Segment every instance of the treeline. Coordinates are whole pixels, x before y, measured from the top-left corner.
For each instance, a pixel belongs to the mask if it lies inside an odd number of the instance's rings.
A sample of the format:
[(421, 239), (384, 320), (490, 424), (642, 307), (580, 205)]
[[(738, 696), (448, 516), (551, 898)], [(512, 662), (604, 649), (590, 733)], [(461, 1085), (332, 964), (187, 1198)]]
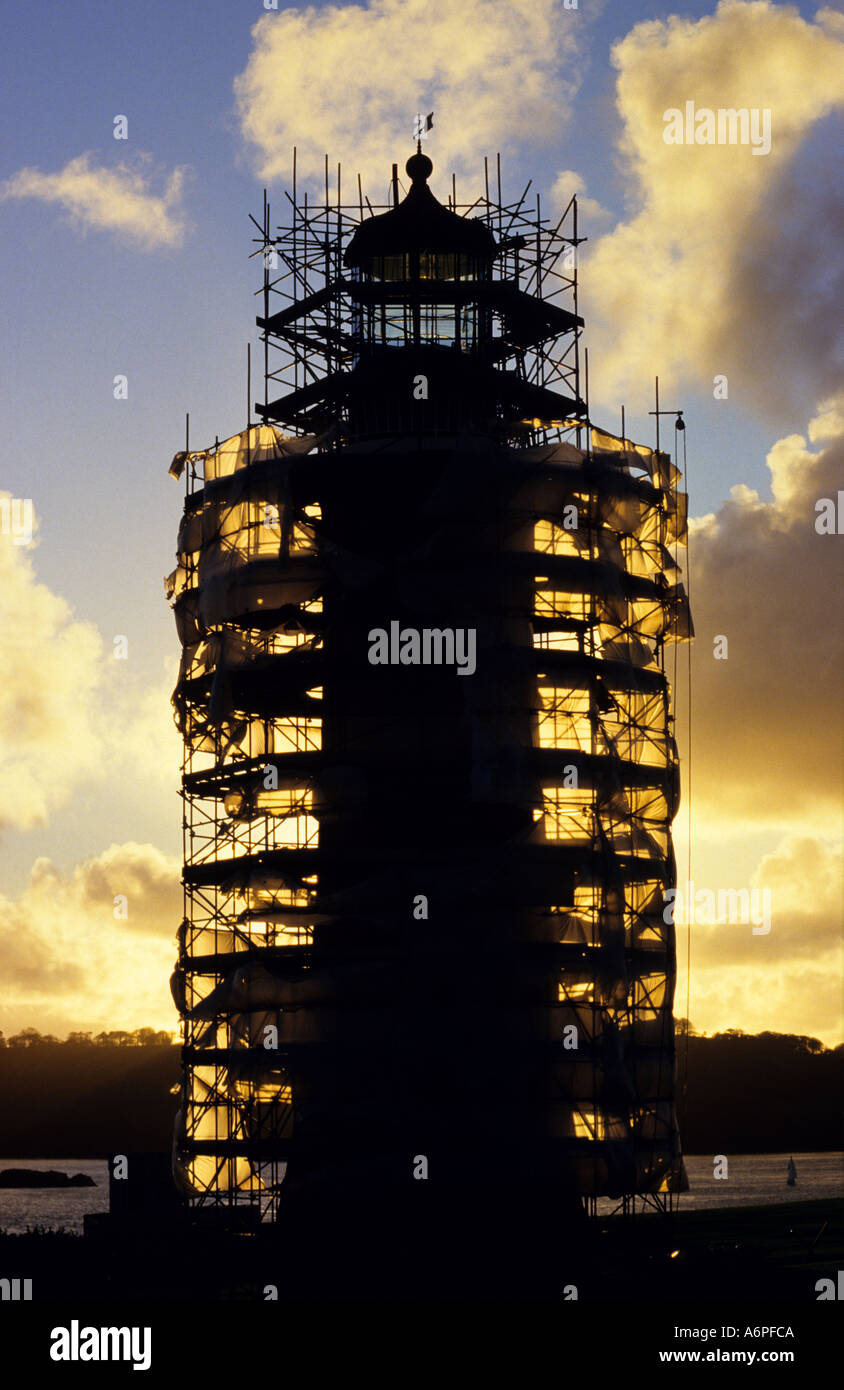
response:
[(70, 1032), (64, 1040), (49, 1034), (43, 1034), (33, 1027), (27, 1027), (7, 1039), (0, 1030), (0, 1048), (29, 1048), (47, 1045), (58, 1046), (136, 1047), (141, 1046), (172, 1046), (174, 1039), (170, 1032), (144, 1027), (131, 1032), (116, 1030), (94, 1034), (87, 1032)]
[(173, 1123), (178, 1101), (171, 1092), (180, 1076), (180, 1048), (173, 1046), (102, 1044), (69, 1041), (8, 1047), (0, 1051), (0, 1157), (7, 1161), (17, 1158), (52, 1159), (106, 1158), (111, 1152), (166, 1152), (171, 1144)]
[[(98, 1158), (114, 1152), (167, 1151), (171, 1142), (180, 1073), (180, 1050), (166, 1034), (143, 1028), (133, 1033), (78, 1035), (59, 1043), (24, 1029), (24, 1044), (10, 1040), (0, 1055), (0, 1154), (1, 1158)], [(842, 1149), (841, 1099), (844, 1088), (844, 1046), (829, 1050), (816, 1038), (767, 1032), (750, 1036), (734, 1029), (711, 1037), (699, 1036), (681, 1020), (677, 1040), (677, 1105), (685, 1153), (798, 1152)]]
[(813, 1037), (773, 1033), (747, 1034), (734, 1028), (708, 1038), (685, 1032), (681, 1020), (677, 1040), (677, 1104), (683, 1148), (687, 1153), (709, 1153), (827, 1151), (843, 1149), (842, 1100), (844, 1093), (844, 1044), (830, 1049)]
[(766, 1031), (756, 1034), (746, 1034), (744, 1030), (732, 1028), (710, 1036), (700, 1033), (688, 1019), (678, 1018), (675, 1022), (675, 1033), (679, 1047), (681, 1040), (685, 1041), (686, 1036), (711, 1042), (735, 1039), (747, 1039), (781, 1048), (794, 1053), (822, 1054), (828, 1052), (844, 1052), (844, 1044), (839, 1044), (835, 1049), (829, 1049), (819, 1039), (805, 1035), (782, 1034)]

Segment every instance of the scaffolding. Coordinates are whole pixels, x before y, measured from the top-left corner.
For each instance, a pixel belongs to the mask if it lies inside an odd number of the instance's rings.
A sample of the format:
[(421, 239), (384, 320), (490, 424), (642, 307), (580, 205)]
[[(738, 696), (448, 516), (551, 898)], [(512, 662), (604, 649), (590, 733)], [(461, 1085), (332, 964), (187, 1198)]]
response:
[[(399, 206), (399, 192), (405, 190), (393, 165), (393, 203), (373, 205), (358, 186), (358, 202), (343, 203), (341, 165), (336, 166), (336, 199), (330, 198), (328, 158), (323, 202), (297, 198), (296, 158), (294, 150), (292, 195), (287, 193), (290, 219), (273, 234), (266, 192), (261, 222), (251, 219), (259, 235), (253, 256), (261, 260), (263, 313), (256, 322), (263, 331), (265, 395), (256, 412), (266, 421), (281, 423), (293, 434), (316, 435), (322, 443), (346, 441), (356, 433), (349, 409), (349, 374), (359, 365), (361, 336), (373, 337), (373, 316), (383, 315), (383, 341), (393, 349), (413, 341), (414, 294), (407, 279), (393, 277), (399, 293), (386, 301), (376, 284), (347, 267), (344, 255), (359, 226)], [(497, 198), (491, 199), (488, 160), (484, 167), (484, 194), (469, 203), (458, 203), (454, 181), (448, 210), (489, 230), (497, 242), (488, 280), (480, 284), (459, 273), (450, 273), (447, 283), (429, 272), (421, 277), (437, 281), (426, 303), (439, 307), (439, 320), (430, 315), (431, 340), (461, 341), (460, 312), (468, 306), (490, 321), (486, 359), (497, 368), (497, 437), (521, 445), (581, 436), (580, 342), (583, 320), (578, 316), (577, 247), (586, 239), (578, 235), (577, 198), (573, 196), (557, 221), (544, 217), (538, 193), (532, 208), (526, 203), (533, 182), (529, 180), (519, 199), (502, 202), (500, 155), (497, 160)], [(387, 417), (364, 429), (366, 438), (407, 427), (407, 421)], [(455, 433), (454, 419), (432, 423), (429, 432)], [(272, 402), (269, 396), (281, 387), (285, 395)], [(553, 336), (557, 351), (547, 350)]]
[[(455, 1181), (493, 1147), (502, 1183), (540, 1172), (595, 1211), (598, 1197), (615, 1196), (623, 1210), (668, 1209), (686, 1184), (674, 1109), (674, 929), (666, 895), (676, 882), (670, 830), (680, 795), (665, 647), (693, 636), (678, 554), (686, 539), (686, 496), (670, 456), (593, 427), (580, 387), (576, 199), (555, 225), (525, 203), (489, 199), (432, 208), (424, 156), (414, 157), (410, 194), (386, 208), (341, 203), (341, 190), (317, 206), (292, 192), (290, 221), (272, 237), (267, 199), (259, 229), (265, 392), (256, 423), (207, 449), (178, 453), (170, 470), (187, 484), (175, 569), (167, 582), (183, 652), (173, 705), (184, 740), (184, 912), (172, 989), (184, 1029), (183, 1071), (173, 1159), (178, 1183), (194, 1205), (276, 1219), (285, 1190), (333, 1192), (400, 1182), (415, 1151), (433, 1149)], [(465, 681), (445, 665), (371, 664), (370, 635), (395, 623), (408, 631), (476, 633), (477, 667)], [(423, 225), (419, 246), (406, 228)]]

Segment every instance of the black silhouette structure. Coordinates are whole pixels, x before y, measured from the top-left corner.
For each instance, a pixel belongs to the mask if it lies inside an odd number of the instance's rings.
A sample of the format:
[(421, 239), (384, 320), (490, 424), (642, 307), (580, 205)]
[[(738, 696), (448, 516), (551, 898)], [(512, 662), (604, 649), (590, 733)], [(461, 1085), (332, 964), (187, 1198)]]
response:
[(177, 566), (168, 583), (184, 654), (173, 702), (184, 738), (185, 909), (173, 986), (184, 1027), (183, 1074), (174, 1153), (176, 1179), (194, 1210), (233, 1225), (275, 1220), (291, 1279), (339, 1296), (525, 1295), (566, 1283), (563, 1253), (603, 1194), (667, 1210), (685, 1181), (674, 1111), (674, 930), (665, 896), (676, 880), (670, 828), (680, 794), (665, 646), (692, 636), (676, 548), (685, 541), (685, 498), (669, 456), (593, 427), (582, 389), (575, 199), (555, 226), (525, 204), (485, 196), (469, 208), (438, 202), (428, 185), (433, 166), (419, 148), (407, 163), (409, 191), (385, 210), (341, 202), (341, 190), (315, 205), (293, 191), (291, 223), (272, 237), (266, 200), (257, 249), (263, 260), (265, 393), (256, 424), (206, 450), (178, 453), (170, 470), (187, 478)]

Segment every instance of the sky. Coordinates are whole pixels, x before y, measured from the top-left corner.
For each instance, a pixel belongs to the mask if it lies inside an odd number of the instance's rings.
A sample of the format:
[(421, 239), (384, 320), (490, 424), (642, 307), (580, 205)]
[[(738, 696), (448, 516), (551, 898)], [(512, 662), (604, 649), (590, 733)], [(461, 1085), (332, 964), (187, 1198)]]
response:
[[(521, 0), (398, 0), (314, 6), (114, 0), (16, 9), (1, 54), (0, 254), (5, 304), (0, 391), (6, 441), (0, 477), (0, 661), (0, 1030), (176, 1027), (167, 984), (181, 909), (179, 746), (169, 707), (179, 650), (161, 579), (171, 570), (183, 493), (166, 472), (189, 415), (195, 448), (245, 426), (247, 342), (256, 343), (252, 223), (264, 189), (280, 210), (296, 144), (300, 180), (319, 186), (325, 151), (378, 202), (386, 199), (391, 163), (408, 157), (415, 112), (434, 109), (432, 189), (445, 197), (454, 170), (461, 201), (480, 192), (484, 157), (501, 151), (505, 196), (516, 197), (530, 176), (549, 210), (581, 196), (580, 308), (587, 321), (592, 418), (615, 431), (625, 404), (629, 434), (652, 443), (653, 376), (659, 374), (662, 402), (686, 412), (690, 506), (690, 586), (697, 636), (691, 655), (692, 747), (686, 746), (686, 648), (679, 652), (678, 710), (685, 796), (675, 826), (679, 880), (706, 889), (770, 889), (771, 927), (680, 925), (677, 1009), (702, 1031), (778, 1029), (841, 1042), (842, 650), (839, 610), (844, 540), (844, 354), (841, 341), (844, 203), (839, 163), (844, 105), (844, 16), (840, 8), (739, 1), (683, 5)], [(666, 111), (744, 109), (770, 115), (770, 145), (666, 143)], [(821, 498), (843, 504), (830, 534), (817, 530)], [(126, 897), (128, 917), (114, 918), (115, 896)], [(126, 398), (115, 399), (115, 377), (126, 377)]]

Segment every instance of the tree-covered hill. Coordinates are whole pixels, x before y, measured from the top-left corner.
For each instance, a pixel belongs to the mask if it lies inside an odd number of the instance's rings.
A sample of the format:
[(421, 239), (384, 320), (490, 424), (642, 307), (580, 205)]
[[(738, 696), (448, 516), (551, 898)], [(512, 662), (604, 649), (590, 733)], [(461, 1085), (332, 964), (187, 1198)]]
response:
[[(95, 1158), (115, 1152), (168, 1150), (177, 1100), (173, 1092), (179, 1078), (179, 1049), (166, 1034), (149, 1029), (98, 1035), (73, 1034), (63, 1043), (28, 1029), (6, 1040), (0, 1034), (0, 1158)], [(683, 1146), (686, 1153), (720, 1153), (831, 1150), (843, 1148), (841, 1112), (844, 1048), (826, 1049), (817, 1039), (769, 1033), (748, 1036), (735, 1029), (709, 1038), (696, 1035), (681, 1020), (677, 1037), (678, 1105)]]

